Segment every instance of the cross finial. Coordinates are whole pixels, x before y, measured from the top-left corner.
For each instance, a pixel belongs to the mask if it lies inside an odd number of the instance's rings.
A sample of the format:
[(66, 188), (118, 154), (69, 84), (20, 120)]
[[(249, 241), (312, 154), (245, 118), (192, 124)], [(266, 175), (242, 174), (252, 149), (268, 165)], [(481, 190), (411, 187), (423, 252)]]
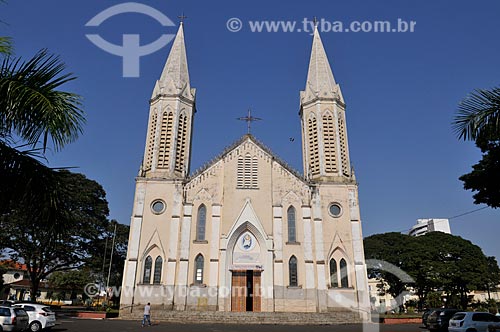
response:
[(313, 19), (314, 27), (317, 27), (318, 23), (318, 20), (316, 16), (314, 16)]
[(183, 15), (178, 16), (179, 20), (180, 18), (180, 23), (183, 24), (184, 20), (188, 17), (184, 15), (184, 11), (182, 14)]
[(247, 133), (250, 134), (251, 132), (251, 124), (252, 122), (262, 120), (262, 119), (257, 117), (253, 117), (251, 114), (251, 110), (249, 107), (248, 111), (248, 115), (244, 117), (240, 117), (236, 119), (238, 120), (247, 122)]

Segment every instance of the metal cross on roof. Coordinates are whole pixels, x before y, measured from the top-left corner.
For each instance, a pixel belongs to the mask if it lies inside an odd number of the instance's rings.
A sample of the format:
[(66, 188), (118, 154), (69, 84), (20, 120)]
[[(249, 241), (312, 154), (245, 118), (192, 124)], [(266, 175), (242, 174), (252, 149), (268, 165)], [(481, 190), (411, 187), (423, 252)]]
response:
[(248, 115), (244, 117), (240, 117), (236, 119), (238, 120), (247, 122), (247, 133), (250, 134), (251, 132), (251, 124), (252, 122), (262, 120), (262, 119), (257, 117), (253, 117), (251, 114), (251, 109), (248, 109)]
[(178, 16), (177, 16), (180, 20), (181, 23), (183, 23), (186, 18), (189, 18), (183, 14), (185, 13), (183, 11), (182, 15)]

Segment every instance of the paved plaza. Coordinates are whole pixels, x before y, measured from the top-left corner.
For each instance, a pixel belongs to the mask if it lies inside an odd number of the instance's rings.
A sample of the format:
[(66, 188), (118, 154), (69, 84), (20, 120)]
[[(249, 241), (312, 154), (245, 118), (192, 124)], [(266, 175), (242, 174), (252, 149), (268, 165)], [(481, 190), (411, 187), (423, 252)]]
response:
[[(195, 331), (214, 332), (251, 332), (255, 331), (264, 332), (308, 332), (312, 331), (317, 332), (346, 332), (363, 331), (363, 325), (333, 325), (311, 326), (294, 326), (272, 325), (239, 325), (205, 324), (181, 324), (165, 322), (158, 322), (153, 320), (153, 326), (143, 328), (140, 321), (133, 321), (116, 319), (104, 320), (95, 320), (63, 318), (58, 319), (58, 325), (51, 330), (54, 332), (61, 332), (65, 331), (70, 332), (102, 332), (143, 331), (158, 332), (162, 331), (189, 332)], [(364, 331), (373, 332), (422, 332), (427, 330), (422, 329), (419, 324), (402, 324), (398, 325), (370, 324), (370, 329)]]

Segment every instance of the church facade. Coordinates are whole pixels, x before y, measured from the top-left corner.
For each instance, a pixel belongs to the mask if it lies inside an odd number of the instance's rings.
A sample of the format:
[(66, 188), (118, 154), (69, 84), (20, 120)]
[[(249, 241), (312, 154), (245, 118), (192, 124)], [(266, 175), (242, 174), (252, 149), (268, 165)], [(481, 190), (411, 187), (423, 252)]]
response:
[(310, 61), (305, 89), (300, 92), (300, 118), (302, 129), (303, 174), (297, 173), (250, 134), (245, 135), (197, 173), (189, 174), (193, 123), (196, 106), (196, 91), (190, 84), (182, 22), (160, 78), (156, 83), (150, 102), (149, 121), (143, 162), (137, 178), (127, 257), (125, 264), (121, 301), (122, 314), (140, 313), (147, 302), (156, 310), (242, 311), (269, 312), (324, 312), (347, 309), (357, 311), (366, 318), (369, 312), (369, 296), (358, 200), (358, 186), (350, 163), (344, 101), (340, 88), (335, 80), (318, 31), (314, 32)]

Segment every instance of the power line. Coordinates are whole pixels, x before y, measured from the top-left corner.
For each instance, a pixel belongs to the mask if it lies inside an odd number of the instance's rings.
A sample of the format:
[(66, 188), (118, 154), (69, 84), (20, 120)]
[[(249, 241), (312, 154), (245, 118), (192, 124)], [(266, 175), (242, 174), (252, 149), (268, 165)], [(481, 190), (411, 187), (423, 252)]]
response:
[(473, 210), (466, 212), (452, 217), (446, 218), (450, 220), (453, 219), (470, 214), (471, 214), (478, 211), (488, 208), (488, 206), (484, 206), (486, 207), (483, 207)]

